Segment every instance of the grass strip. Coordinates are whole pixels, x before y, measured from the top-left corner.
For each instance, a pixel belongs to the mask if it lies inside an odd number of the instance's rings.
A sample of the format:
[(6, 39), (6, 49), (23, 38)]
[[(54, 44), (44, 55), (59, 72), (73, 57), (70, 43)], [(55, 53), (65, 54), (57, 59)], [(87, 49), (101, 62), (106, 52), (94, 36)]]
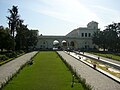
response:
[(33, 58), (34, 62), (32, 65), (28, 65), (24, 68), (23, 69), (17, 76), (18, 77), (14, 77), (13, 80), (12, 80), (2, 89), (5, 90), (84, 90), (81, 84), (76, 82), (74, 83), (74, 87), (71, 87), (72, 77), (72, 75), (70, 71), (69, 70), (62, 61), (56, 53), (52, 51), (44, 51), (39, 53)]
[(104, 53), (92, 52), (87, 52), (89, 53), (100, 56), (111, 59), (115, 60), (120, 61), (120, 56), (115, 54)]

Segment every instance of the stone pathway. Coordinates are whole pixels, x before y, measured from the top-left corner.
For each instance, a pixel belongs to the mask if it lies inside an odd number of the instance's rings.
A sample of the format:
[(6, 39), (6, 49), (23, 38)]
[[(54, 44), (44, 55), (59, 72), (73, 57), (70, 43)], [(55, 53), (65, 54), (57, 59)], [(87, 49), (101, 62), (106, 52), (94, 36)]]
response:
[(35, 52), (28, 53), (15, 59), (16, 60), (13, 60), (1, 66), (0, 67), (0, 88), (1, 86), (1, 85), (7, 81), (8, 79), (8, 77), (10, 77), (18, 71), (22, 65), (23, 65), (28, 61), (32, 58), (30, 57), (33, 57), (37, 52), (38, 51), (33, 51)]
[(88, 83), (92, 86), (93, 86), (95, 90), (120, 90), (120, 84), (116, 82), (108, 77), (95, 70), (92, 68), (91, 68), (85, 64), (81, 62), (69, 55), (62, 51), (58, 51), (58, 52), (72, 67), (77, 70), (76, 71), (80, 76), (81, 74), (81, 77), (85, 78), (87, 83)]

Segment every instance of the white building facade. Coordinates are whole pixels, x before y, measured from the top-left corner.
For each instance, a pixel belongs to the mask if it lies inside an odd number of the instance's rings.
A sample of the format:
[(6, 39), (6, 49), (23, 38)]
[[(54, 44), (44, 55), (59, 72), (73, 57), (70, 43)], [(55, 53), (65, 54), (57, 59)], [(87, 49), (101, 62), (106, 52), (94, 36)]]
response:
[[(92, 41), (92, 37), (94, 33), (94, 32), (99, 31), (98, 27), (98, 23), (94, 21), (92, 21), (88, 23), (87, 26), (88, 27), (82, 27), (75, 29), (69, 33), (65, 36), (42, 36), (42, 35), (38, 37), (38, 42), (36, 46), (37, 49), (53, 49), (55, 47), (61, 49), (69, 49), (67, 48), (72, 49), (80, 49), (82, 48), (87, 49), (94, 48), (97, 46), (93, 44)], [(54, 45), (54, 42), (57, 41), (57, 45)]]

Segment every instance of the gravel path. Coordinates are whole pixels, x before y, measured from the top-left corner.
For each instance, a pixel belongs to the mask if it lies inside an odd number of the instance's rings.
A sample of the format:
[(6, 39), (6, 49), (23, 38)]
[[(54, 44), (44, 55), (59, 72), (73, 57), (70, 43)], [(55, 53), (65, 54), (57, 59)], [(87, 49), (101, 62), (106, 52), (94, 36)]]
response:
[(71, 56), (62, 51), (58, 51), (59, 54), (73, 67), (74, 67), (75, 70), (76, 68), (76, 72), (81, 75), (81, 77), (85, 78), (87, 83), (88, 83), (92, 86), (93, 86), (95, 90), (120, 90), (120, 84), (111, 79), (97, 71), (92, 68), (91, 68), (83, 63), (79, 61)]
[(33, 51), (35, 52), (28, 53), (13, 60), (1, 66), (0, 67), (0, 86), (1, 88), (1, 84), (6, 82), (7, 79), (8, 81), (8, 77), (10, 77), (18, 71), (22, 65), (23, 65), (28, 61), (32, 58), (30, 57), (33, 57), (37, 52), (38, 51)]

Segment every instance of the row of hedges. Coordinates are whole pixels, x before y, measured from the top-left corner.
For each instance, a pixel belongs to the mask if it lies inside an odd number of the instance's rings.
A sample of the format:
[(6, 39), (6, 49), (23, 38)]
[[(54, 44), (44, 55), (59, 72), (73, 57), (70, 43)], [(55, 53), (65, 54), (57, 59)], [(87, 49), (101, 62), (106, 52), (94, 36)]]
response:
[(16, 51), (12, 52), (14, 51), (10, 52), (1, 53), (0, 57), (0, 61), (4, 61), (10, 58), (14, 58), (23, 53), (25, 52), (21, 50), (20, 51)]
[(8, 59), (9, 58), (5, 55), (0, 55), (0, 61), (3, 61)]

